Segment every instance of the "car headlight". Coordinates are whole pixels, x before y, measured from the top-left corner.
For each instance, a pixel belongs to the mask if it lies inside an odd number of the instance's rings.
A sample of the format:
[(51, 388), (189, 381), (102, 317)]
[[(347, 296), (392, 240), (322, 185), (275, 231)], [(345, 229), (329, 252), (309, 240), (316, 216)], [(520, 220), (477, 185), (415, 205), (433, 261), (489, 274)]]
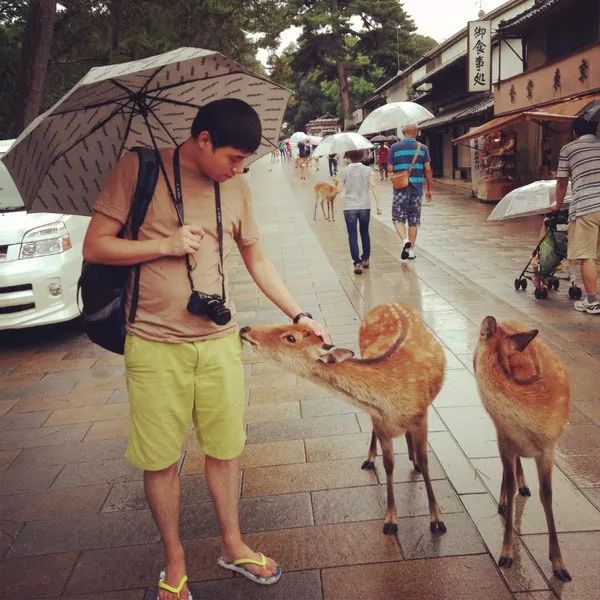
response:
[(19, 258), (24, 259), (57, 254), (67, 251), (72, 247), (71, 240), (64, 223), (60, 221), (37, 227), (29, 231), (24, 235), (22, 240)]

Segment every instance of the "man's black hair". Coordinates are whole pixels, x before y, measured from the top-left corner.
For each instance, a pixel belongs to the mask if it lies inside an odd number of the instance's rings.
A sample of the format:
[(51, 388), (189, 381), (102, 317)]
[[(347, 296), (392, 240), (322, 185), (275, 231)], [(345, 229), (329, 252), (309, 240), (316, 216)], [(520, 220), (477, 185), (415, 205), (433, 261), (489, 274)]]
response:
[(191, 128), (191, 136), (196, 139), (202, 131), (207, 131), (210, 135), (214, 149), (230, 146), (242, 151), (252, 153), (256, 151), (261, 142), (262, 129), (260, 119), (256, 111), (248, 104), (241, 100), (232, 98), (212, 101), (199, 109)]
[(577, 117), (573, 122), (572, 129), (575, 134), (579, 136), (591, 134), (596, 134), (598, 123), (589, 121), (581, 117)]

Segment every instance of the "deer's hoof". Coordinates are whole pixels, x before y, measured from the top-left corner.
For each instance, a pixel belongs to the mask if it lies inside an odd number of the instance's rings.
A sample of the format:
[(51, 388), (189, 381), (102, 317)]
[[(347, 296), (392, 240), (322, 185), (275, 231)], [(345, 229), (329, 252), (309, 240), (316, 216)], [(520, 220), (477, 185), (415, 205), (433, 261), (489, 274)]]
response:
[(524, 487), (519, 488), (519, 494), (524, 497), (530, 497), (531, 495), (530, 489), (526, 486)]
[(437, 533), (442, 534), (446, 533), (447, 529), (443, 521), (434, 521), (430, 523), (430, 531), (434, 533)]
[(387, 535), (396, 535), (398, 531), (398, 527), (396, 523), (385, 523), (383, 529), (383, 533)]
[(561, 569), (559, 570), (554, 570), (553, 573), (555, 577), (561, 581), (565, 582), (572, 581), (572, 577), (566, 569)]
[(375, 466), (374, 462), (367, 460), (365, 461), (364, 461), (361, 467), (361, 469), (366, 470), (374, 470)]
[(501, 556), (498, 562), (499, 567), (509, 568), (512, 566), (513, 562), (513, 558), (511, 557), (505, 556)]
[(421, 472), (421, 468), (420, 467), (417, 463), (413, 462), (413, 466), (415, 471), (420, 473)]
[(499, 504), (498, 507), (498, 513), (501, 515), (505, 515), (506, 509), (506, 505), (504, 504)]

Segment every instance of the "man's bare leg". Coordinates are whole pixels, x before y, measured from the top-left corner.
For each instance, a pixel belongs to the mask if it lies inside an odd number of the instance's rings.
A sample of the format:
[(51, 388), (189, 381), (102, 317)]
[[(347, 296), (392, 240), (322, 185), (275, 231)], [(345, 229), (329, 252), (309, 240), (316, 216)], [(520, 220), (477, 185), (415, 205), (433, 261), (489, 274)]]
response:
[[(246, 545), (242, 539), (239, 522), (239, 506), (240, 468), (238, 459), (226, 460), (220, 460), (206, 455), (205, 460), (205, 475), (209, 489), (214, 501), (221, 533), (223, 559), (227, 562), (242, 558), (259, 558), (257, 554)], [(277, 566), (273, 560), (268, 559), (267, 566), (263, 568), (255, 565), (243, 565), (246, 569), (256, 575), (267, 578), (273, 575), (276, 571)]]
[[(166, 583), (174, 587), (178, 585), (181, 579), (186, 573), (184, 550), (179, 535), (180, 485), (180, 481), (176, 464), (159, 471), (144, 471), (144, 486), (146, 498), (151, 509), (153, 517), (161, 535), (165, 557)], [(165, 590), (159, 590), (159, 600), (174, 600), (177, 596)], [(187, 586), (184, 586), (180, 597), (187, 599)]]
[(584, 288), (587, 295), (592, 296), (597, 294), (598, 288), (597, 280), (598, 278), (598, 270), (596, 262), (594, 259), (583, 259), (581, 265), (581, 271)]
[(403, 241), (407, 240), (406, 229), (405, 223), (401, 222), (396, 222), (394, 223), (396, 231), (401, 240)]
[(419, 227), (409, 227), (408, 230), (408, 240), (409, 240), (411, 244), (411, 248), (415, 249), (414, 248), (416, 243), (418, 228)]

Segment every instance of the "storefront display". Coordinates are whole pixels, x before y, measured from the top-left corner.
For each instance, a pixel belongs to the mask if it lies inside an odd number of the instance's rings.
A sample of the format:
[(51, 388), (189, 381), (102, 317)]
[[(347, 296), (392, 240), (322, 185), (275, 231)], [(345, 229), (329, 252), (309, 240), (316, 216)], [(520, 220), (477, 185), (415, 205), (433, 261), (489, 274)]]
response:
[(516, 161), (515, 157), (516, 135), (513, 131), (500, 131), (479, 138), (473, 153), (473, 170), (477, 170), (480, 174), (475, 194), (481, 201), (498, 201), (507, 193), (516, 187)]

